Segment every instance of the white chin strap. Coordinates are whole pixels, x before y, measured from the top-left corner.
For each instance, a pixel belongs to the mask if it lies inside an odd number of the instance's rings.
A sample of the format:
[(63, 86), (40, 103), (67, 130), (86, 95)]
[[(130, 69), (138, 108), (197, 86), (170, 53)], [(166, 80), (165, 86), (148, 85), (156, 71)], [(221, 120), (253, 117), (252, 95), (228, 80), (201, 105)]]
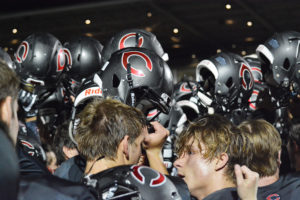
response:
[(274, 61), (274, 57), (273, 55), (270, 51), (266, 46), (261, 44), (261, 45), (258, 46), (256, 50), (257, 55), (258, 54), (260, 53), (262, 54), (269, 60), (272, 65)]

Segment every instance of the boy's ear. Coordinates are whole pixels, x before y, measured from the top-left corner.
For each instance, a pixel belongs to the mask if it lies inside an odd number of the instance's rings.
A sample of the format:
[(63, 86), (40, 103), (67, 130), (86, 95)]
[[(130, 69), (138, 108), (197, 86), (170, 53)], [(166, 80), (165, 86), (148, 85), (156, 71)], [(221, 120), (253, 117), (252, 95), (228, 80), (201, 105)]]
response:
[(126, 135), (125, 136), (122, 140), (119, 147), (121, 148), (121, 150), (125, 156), (127, 160), (128, 158), (129, 160), (129, 148), (128, 150), (129, 146), (129, 137), (130, 136)]
[(9, 126), (11, 122), (13, 111), (12, 110), (12, 97), (8, 96), (0, 103), (0, 117), (3, 122), (7, 124), (7, 126)]
[(215, 171), (218, 171), (222, 169), (226, 166), (229, 159), (228, 154), (226, 153), (221, 153), (218, 157), (217, 159), (216, 157), (217, 161), (215, 165)]

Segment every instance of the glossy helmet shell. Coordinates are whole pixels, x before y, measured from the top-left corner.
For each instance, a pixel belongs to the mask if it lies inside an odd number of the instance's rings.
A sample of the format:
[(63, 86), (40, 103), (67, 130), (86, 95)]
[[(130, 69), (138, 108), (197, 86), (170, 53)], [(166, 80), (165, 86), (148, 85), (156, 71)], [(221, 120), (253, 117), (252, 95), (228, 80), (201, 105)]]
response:
[(150, 32), (146, 31), (142, 29), (126, 29), (116, 34), (108, 41), (103, 50), (103, 61), (104, 63), (110, 59), (111, 55), (115, 52), (124, 48), (131, 47), (138, 47), (148, 49), (153, 51), (162, 58), (166, 61), (168, 61), (168, 54), (164, 52), (164, 51), (161, 45), (154, 34)]
[(16, 68), (16, 72), (18, 73), (22, 80), (32, 79), (44, 82), (44, 84), (48, 87), (55, 85), (58, 75), (62, 72), (66, 64), (65, 53), (62, 45), (56, 37), (49, 33), (35, 33), (28, 36), (19, 46), (15, 54)]
[(232, 53), (226, 53), (222, 52), (215, 55), (208, 59), (203, 60), (197, 65), (196, 74), (196, 80), (201, 83), (205, 91), (215, 98), (216, 103), (226, 107), (231, 106), (229, 107), (235, 106), (236, 103), (243, 103), (247, 102), (252, 92), (254, 84), (254, 80), (249, 64), (240, 56), (236, 54)]
[(256, 53), (262, 63), (262, 70), (264, 77), (268, 83), (274, 86), (278, 86), (289, 87), (290, 82), (293, 78), (294, 72), (296, 67), (297, 59), (299, 56), (299, 49), (300, 33), (295, 31), (285, 31), (287, 32), (276, 33), (268, 39), (264, 44), (260, 44), (256, 49)]
[[(104, 65), (100, 74), (100, 80), (101, 78), (103, 92), (105, 96), (111, 96), (116, 98), (129, 105), (136, 107), (142, 106), (141, 110), (146, 112), (157, 107), (163, 112), (167, 113), (169, 108), (169, 104), (168, 100), (172, 94), (173, 90), (173, 75), (167, 63), (160, 58), (156, 53), (147, 49), (134, 47), (130, 48), (125, 48), (114, 53), (109, 61)], [(134, 104), (131, 98), (132, 92), (134, 94), (136, 101)], [(128, 73), (130, 77), (132, 85), (130, 87), (130, 83), (128, 80)], [(129, 73), (130, 69), (131, 73)]]
[(100, 70), (101, 66), (101, 62), (102, 58), (101, 54), (103, 47), (103, 45), (97, 40), (93, 38), (85, 36), (82, 36), (74, 38), (73, 39), (64, 43), (64, 47), (69, 51), (72, 59), (71, 60), (71, 67), (69, 71), (66, 73), (71, 77), (69, 78), (73, 79), (78, 82), (81, 82), (82, 79), (90, 76)]
[[(181, 200), (181, 197), (176, 187), (170, 179), (164, 175), (153, 169), (149, 167), (145, 166), (129, 165), (124, 166), (120, 166), (109, 169), (95, 175), (92, 175), (91, 179), (94, 179), (97, 183), (94, 188), (100, 199), (107, 199), (111, 198), (118, 199), (132, 199), (128, 197), (131, 197), (133, 199), (148, 200), (158, 199), (171, 200)], [(89, 185), (89, 182), (86, 183)]]
[(191, 98), (192, 94), (192, 90), (197, 90), (197, 83), (192, 81), (186, 82), (188, 81), (182, 81), (175, 84), (174, 88), (173, 97), (176, 101), (185, 100), (189, 100)]
[(253, 75), (254, 79), (254, 88), (251, 95), (249, 99), (249, 109), (253, 111), (257, 109), (257, 102), (259, 94), (261, 89), (260, 85), (263, 84), (263, 75), (261, 69), (261, 63), (256, 54), (252, 55), (244, 56), (244, 58), (249, 64), (251, 68), (251, 71)]

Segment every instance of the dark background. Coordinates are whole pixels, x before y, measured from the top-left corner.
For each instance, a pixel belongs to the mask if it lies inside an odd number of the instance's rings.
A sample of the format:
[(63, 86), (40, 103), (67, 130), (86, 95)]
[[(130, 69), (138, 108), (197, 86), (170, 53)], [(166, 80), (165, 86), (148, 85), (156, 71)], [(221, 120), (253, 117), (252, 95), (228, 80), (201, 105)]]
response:
[[(33, 32), (43, 31), (52, 33), (63, 43), (73, 36), (80, 35), (86, 35), (96, 38), (104, 45), (109, 38), (118, 31), (129, 28), (142, 28), (155, 34), (170, 58), (168, 62), (174, 74), (175, 81), (179, 81), (184, 74), (194, 76), (196, 66), (199, 61), (215, 54), (218, 48), (222, 51), (230, 51), (240, 54), (254, 54), (257, 46), (262, 43), (275, 32), (290, 30), (300, 31), (300, 2), (296, 0), (183, 0), (107, 0), (52, 0), (46, 1), (29, 0), (23, 1), (11, 0), (4, 2), (0, 8), (0, 46), (6, 50), (12, 55), (20, 42)], [(231, 9), (226, 9), (225, 4), (231, 4)], [(86, 19), (92, 20), (90, 24), (85, 24)], [(13, 28), (17, 28), (17, 34), (12, 33)], [(178, 34), (173, 33), (174, 28), (178, 28)], [(247, 26), (248, 21), (252, 21), (252, 26)]]

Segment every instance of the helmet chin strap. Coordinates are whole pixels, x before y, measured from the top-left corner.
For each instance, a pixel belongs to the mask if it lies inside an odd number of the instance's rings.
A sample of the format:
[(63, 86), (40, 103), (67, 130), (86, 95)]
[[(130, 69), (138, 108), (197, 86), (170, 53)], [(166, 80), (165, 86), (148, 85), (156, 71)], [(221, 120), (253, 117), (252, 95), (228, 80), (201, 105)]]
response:
[(129, 62), (127, 65), (127, 76), (126, 76), (128, 84), (129, 84), (130, 91), (131, 101), (131, 106), (134, 107), (136, 102), (136, 99), (135, 94), (132, 89), (133, 89), (133, 81), (131, 73), (131, 65)]

